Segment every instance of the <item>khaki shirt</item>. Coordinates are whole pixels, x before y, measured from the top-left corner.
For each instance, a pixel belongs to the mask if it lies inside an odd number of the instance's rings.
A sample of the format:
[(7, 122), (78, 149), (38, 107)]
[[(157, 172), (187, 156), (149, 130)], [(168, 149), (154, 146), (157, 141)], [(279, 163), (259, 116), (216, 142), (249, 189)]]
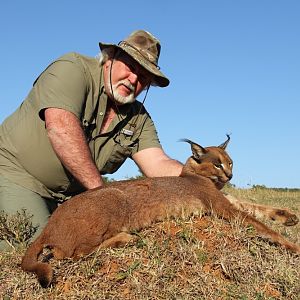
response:
[(64, 109), (76, 115), (82, 123), (93, 158), (101, 174), (113, 173), (121, 166), (126, 159), (141, 150), (152, 147), (161, 147), (155, 127), (149, 115), (140, 102), (136, 101), (132, 104), (120, 106), (117, 115), (110, 125), (106, 134), (99, 135), (106, 109), (107, 97), (104, 91), (102, 69), (97, 59), (84, 56), (74, 53), (69, 53), (50, 64), (34, 83), (33, 87), (26, 99), (16, 111), (4, 121), (0, 127), (0, 174), (8, 179), (45, 197), (55, 197), (62, 198), (66, 196), (75, 194), (83, 190), (80, 185), (64, 167), (54, 152), (47, 135), (43, 113), (46, 108), (51, 107)]

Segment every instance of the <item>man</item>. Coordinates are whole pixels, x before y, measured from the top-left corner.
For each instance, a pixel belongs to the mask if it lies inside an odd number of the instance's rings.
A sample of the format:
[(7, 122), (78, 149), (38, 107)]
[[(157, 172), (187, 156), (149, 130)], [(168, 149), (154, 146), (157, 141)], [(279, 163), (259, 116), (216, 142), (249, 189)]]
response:
[(117, 45), (100, 43), (101, 55), (100, 61), (75, 53), (66, 54), (50, 64), (36, 80), (28, 96), (18, 109), (4, 121), (0, 128), (0, 210), (10, 214), (25, 208), (27, 213), (33, 216), (32, 220), (34, 225), (39, 225), (38, 234), (47, 221), (49, 215), (57, 205), (59, 199), (63, 200), (82, 191), (102, 186), (103, 182), (101, 175), (115, 172), (129, 156), (147, 177), (180, 175), (182, 165), (165, 154), (159, 142), (154, 124), (144, 107), (136, 98), (143, 90), (148, 91), (150, 85), (162, 87), (168, 86), (170, 80), (159, 70), (158, 61), (160, 50), (160, 43), (151, 33), (139, 29)]

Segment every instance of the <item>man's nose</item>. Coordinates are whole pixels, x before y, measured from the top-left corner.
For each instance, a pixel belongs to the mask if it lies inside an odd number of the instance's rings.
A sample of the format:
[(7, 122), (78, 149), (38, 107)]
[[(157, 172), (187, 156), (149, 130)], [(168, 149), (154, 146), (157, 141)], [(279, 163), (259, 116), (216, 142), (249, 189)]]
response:
[(133, 72), (131, 72), (128, 78), (128, 80), (129, 80), (132, 85), (133, 83), (133, 85), (137, 83), (138, 79), (138, 75)]

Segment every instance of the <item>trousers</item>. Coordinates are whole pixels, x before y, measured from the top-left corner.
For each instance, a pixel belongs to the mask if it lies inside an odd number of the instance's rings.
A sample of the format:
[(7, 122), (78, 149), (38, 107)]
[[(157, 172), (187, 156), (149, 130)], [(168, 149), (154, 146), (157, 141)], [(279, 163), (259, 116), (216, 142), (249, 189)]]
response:
[[(57, 202), (52, 199), (47, 199), (42, 197), (38, 194), (12, 182), (0, 175), (0, 212), (2, 211), (10, 216), (19, 212), (25, 211), (27, 215), (31, 216), (32, 225), (37, 227), (37, 230), (31, 239), (32, 240), (36, 238), (41, 232), (47, 223), (48, 219), (51, 214), (57, 207)], [(14, 249), (4, 240), (0, 240), (0, 251), (8, 251)]]

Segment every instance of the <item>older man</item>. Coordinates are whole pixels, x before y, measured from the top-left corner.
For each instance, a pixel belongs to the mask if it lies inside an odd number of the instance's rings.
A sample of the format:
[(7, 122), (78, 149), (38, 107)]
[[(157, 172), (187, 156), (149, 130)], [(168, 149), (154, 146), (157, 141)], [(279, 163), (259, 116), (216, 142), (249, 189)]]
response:
[(132, 158), (146, 176), (162, 176), (179, 175), (182, 168), (182, 164), (168, 157), (161, 147), (154, 124), (144, 106), (135, 98), (145, 89), (147, 93), (150, 86), (166, 87), (170, 82), (159, 69), (158, 62), (160, 51), (160, 43), (151, 33), (139, 29), (117, 45), (100, 43), (101, 55), (100, 60), (75, 53), (66, 54), (50, 64), (36, 80), (28, 96), (18, 109), (4, 121), (0, 128), (0, 209), (10, 214), (25, 208), (28, 213), (33, 215), (33, 224), (39, 226), (38, 234), (47, 221), (49, 215), (57, 205), (57, 201), (89, 189), (99, 187), (104, 184), (101, 175), (115, 172), (128, 157)]

